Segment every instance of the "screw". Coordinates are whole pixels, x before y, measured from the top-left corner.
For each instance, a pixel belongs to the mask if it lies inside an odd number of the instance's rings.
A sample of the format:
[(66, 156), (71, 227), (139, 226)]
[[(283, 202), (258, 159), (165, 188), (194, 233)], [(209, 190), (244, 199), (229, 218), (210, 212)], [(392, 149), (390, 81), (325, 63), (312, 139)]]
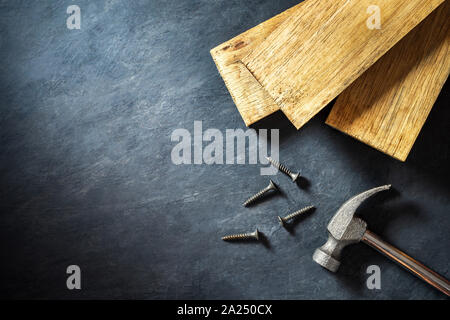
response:
[(294, 173), (289, 169), (285, 166), (281, 164), (277, 161), (269, 157), (266, 157), (267, 160), (275, 167), (282, 172), (291, 177), (292, 181), (295, 182), (300, 175), (300, 173)]
[(243, 203), (243, 206), (247, 206), (253, 203), (262, 197), (263, 195), (272, 190), (277, 191), (278, 189), (274, 182), (271, 179), (270, 182), (268, 186), (253, 196), (251, 197)]
[(259, 238), (260, 234), (257, 228), (254, 232), (250, 233), (239, 234), (231, 235), (226, 236), (222, 237), (222, 240), (227, 241), (246, 240), (254, 240), (259, 241)]
[(283, 218), (279, 216), (278, 216), (281, 226), (285, 227), (288, 221), (293, 219), (310, 210), (316, 208), (313, 206), (309, 206), (305, 208), (304, 208), (293, 213)]

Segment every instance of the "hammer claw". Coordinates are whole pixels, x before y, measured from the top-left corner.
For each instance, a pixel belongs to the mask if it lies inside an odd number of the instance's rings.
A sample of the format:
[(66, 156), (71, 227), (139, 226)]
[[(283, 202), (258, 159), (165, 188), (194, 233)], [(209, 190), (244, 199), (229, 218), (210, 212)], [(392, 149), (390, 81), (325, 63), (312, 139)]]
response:
[(338, 238), (343, 237), (345, 232), (348, 232), (348, 228), (352, 221), (353, 221), (355, 212), (362, 203), (369, 198), (382, 191), (390, 189), (392, 185), (385, 185), (371, 189), (353, 197), (344, 203), (330, 221), (327, 228), (332, 235)]

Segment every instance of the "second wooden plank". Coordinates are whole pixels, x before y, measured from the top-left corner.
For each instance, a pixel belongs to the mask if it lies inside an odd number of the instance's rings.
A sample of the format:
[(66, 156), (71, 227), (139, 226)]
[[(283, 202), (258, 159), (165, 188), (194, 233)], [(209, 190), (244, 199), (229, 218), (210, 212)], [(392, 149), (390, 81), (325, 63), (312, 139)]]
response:
[[(431, 13), (443, 0), (347, 0), (327, 1), (307, 0), (302, 7), (288, 17), (273, 33), (242, 60), (251, 73), (266, 90), (296, 127), (300, 128), (355, 80), (412, 29)], [(377, 6), (381, 14), (381, 29), (370, 30), (366, 24), (368, 18), (367, 9), (371, 6)]]
[(450, 72), (450, 3), (448, 0), (403, 39), (373, 66), (340, 95), (329, 116), (326, 123), (335, 128), (387, 154), (400, 160), (405, 161), (435, 102)]

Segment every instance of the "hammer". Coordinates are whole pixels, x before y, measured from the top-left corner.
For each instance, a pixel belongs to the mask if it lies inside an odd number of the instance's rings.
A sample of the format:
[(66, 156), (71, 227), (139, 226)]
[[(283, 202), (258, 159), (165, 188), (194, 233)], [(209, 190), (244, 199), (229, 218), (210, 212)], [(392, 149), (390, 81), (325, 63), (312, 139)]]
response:
[(415, 275), (428, 283), (448, 296), (450, 295), (450, 282), (446, 279), (393, 246), (387, 243), (367, 229), (367, 223), (361, 219), (354, 216), (356, 210), (365, 200), (382, 191), (390, 189), (392, 185), (385, 185), (364, 192), (352, 198), (343, 204), (328, 224), (327, 228), (329, 235), (327, 242), (321, 247), (316, 250), (313, 256), (313, 260), (330, 271), (336, 272), (340, 265), (340, 257), (342, 249), (348, 245), (362, 241), (402, 266)]

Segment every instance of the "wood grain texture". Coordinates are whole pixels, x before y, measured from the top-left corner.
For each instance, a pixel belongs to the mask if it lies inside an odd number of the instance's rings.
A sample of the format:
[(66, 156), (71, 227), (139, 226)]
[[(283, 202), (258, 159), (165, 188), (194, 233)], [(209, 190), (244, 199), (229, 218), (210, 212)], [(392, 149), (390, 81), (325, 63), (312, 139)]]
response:
[(281, 108), (264, 89), (243, 64), (241, 61), (242, 57), (246, 56), (268, 36), (290, 15), (297, 10), (300, 10), (303, 2), (293, 7), (247, 31), (232, 39), (216, 47), (210, 51), (212, 57), (233, 99), (246, 125), (248, 126), (279, 110)]
[(331, 126), (387, 154), (400, 160), (405, 161), (439, 94), (450, 72), (450, 54), (449, 50), (450, 32), (450, 4), (448, 0), (402, 40), (381, 59), (350, 86), (340, 95), (326, 122)]
[[(276, 102), (295, 126), (300, 128), (347, 87), (445, 0), (339, 0), (333, 1), (307, 0), (262, 42), (247, 55), (241, 59), (252, 74)], [(377, 5), (381, 8), (382, 29), (369, 30), (366, 24), (368, 18), (367, 9), (370, 5)]]

